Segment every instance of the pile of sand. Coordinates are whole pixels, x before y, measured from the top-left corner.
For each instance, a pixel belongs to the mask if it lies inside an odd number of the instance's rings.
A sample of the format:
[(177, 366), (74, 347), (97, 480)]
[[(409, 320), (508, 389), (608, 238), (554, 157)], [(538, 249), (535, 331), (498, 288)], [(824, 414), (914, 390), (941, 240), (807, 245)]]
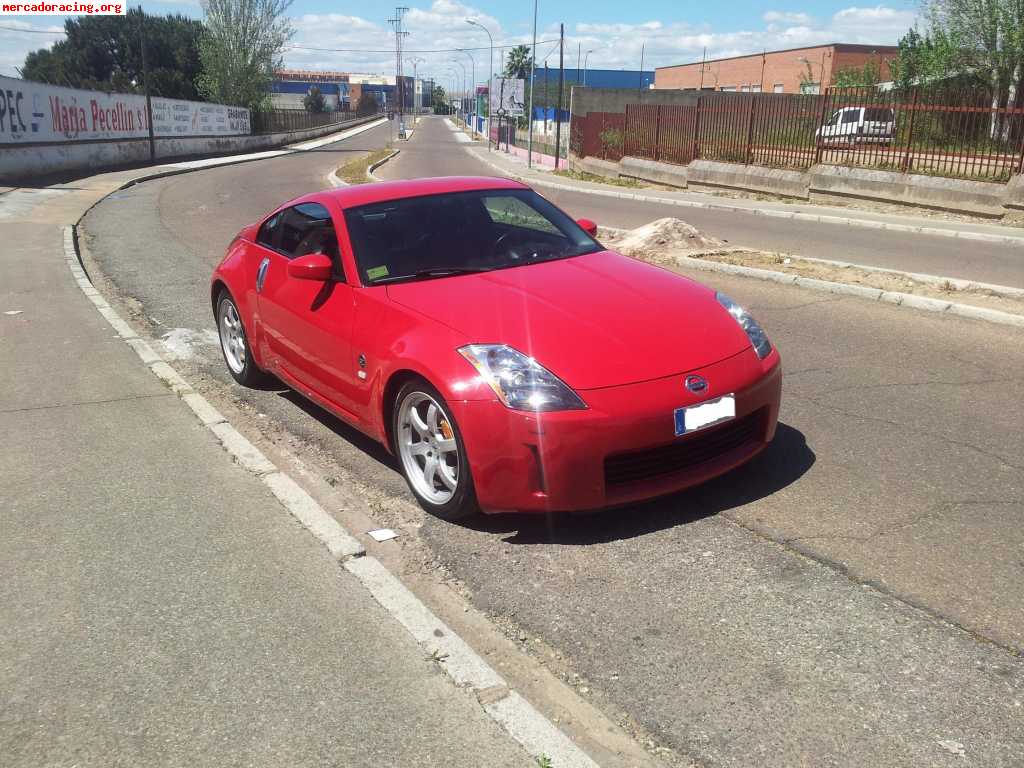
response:
[(641, 258), (655, 260), (667, 253), (714, 249), (725, 246), (725, 242), (702, 233), (694, 227), (679, 219), (673, 218), (662, 218), (635, 229), (623, 232), (602, 232), (601, 237), (603, 244), (626, 255)]

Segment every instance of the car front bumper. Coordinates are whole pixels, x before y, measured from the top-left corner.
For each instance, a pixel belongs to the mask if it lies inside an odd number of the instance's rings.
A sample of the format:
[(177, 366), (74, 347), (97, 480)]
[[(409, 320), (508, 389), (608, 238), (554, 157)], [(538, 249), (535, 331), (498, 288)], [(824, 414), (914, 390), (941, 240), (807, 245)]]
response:
[[(782, 373), (778, 352), (773, 350), (763, 361), (751, 349), (710, 366), (661, 379), (579, 392), (589, 407), (585, 410), (535, 414), (513, 411), (496, 401), (465, 401), (452, 404), (465, 444), (479, 502), (485, 512), (523, 511), (533, 512), (590, 510), (626, 504), (671, 493), (708, 480), (743, 464), (765, 448), (774, 436), (780, 403)], [(677, 438), (674, 433), (674, 410), (730, 394), (735, 395), (736, 418)], [(685, 376), (699, 373), (710, 385), (697, 397), (682, 386)]]

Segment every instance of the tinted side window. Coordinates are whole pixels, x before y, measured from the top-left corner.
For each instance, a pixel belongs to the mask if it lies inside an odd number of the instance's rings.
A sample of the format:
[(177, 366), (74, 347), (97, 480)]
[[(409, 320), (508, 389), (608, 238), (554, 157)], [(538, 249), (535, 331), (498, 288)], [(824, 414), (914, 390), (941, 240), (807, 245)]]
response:
[(857, 123), (860, 118), (860, 109), (849, 109), (844, 113), (843, 118), (843, 123)]
[(883, 122), (881, 123), (893, 122), (893, 113), (891, 109), (885, 108), (865, 108), (865, 121), (868, 122)]
[(276, 248), (276, 240), (280, 230), (280, 225), (284, 217), (284, 212), (279, 212), (271, 217), (263, 223), (258, 232), (257, 237), (257, 243), (271, 249)]
[(287, 210), (281, 226), (281, 233), (278, 248), (283, 254), (291, 258), (313, 253), (322, 253), (333, 257), (337, 255), (337, 239), (329, 212), (322, 205), (314, 203), (304, 203)]

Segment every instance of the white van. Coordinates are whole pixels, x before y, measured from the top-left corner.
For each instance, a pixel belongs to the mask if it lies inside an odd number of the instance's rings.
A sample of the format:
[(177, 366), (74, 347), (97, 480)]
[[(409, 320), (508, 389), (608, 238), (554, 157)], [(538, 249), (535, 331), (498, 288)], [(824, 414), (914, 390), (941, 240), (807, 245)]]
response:
[(888, 144), (893, 141), (895, 133), (895, 112), (889, 107), (845, 107), (835, 110), (825, 123), (814, 133), (818, 144), (852, 144), (860, 142), (867, 142)]

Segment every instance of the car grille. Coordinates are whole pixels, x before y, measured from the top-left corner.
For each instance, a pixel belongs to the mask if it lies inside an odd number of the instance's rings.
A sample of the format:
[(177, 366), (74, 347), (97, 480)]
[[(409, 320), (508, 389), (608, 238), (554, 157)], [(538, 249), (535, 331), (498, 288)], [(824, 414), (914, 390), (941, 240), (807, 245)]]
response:
[(696, 433), (675, 443), (651, 449), (605, 457), (604, 468), (606, 486), (617, 486), (652, 479), (695, 468), (744, 447), (753, 449), (758, 442), (762, 429), (762, 412), (756, 412), (737, 420)]

